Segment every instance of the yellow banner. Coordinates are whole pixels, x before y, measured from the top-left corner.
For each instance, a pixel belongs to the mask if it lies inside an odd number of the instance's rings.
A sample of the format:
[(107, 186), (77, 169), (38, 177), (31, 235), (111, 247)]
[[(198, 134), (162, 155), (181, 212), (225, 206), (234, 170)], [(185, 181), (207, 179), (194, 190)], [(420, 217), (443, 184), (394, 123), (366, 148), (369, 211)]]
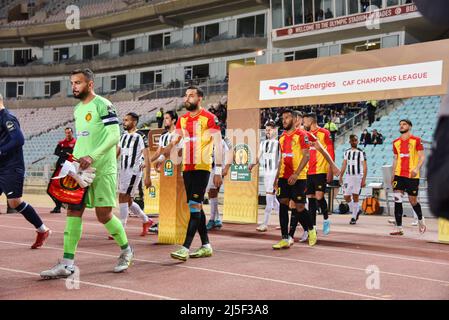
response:
[(438, 232), (438, 240), (441, 242), (448, 243), (449, 245), (449, 220), (443, 218), (439, 218), (439, 220), (438, 227), (439, 225)]
[(152, 187), (149, 188), (151, 189), (145, 189), (144, 196), (144, 205), (145, 203), (144, 209), (145, 207), (144, 212), (147, 214), (156, 215), (154, 214), (159, 214), (159, 208), (160, 186), (160, 176), (158, 172), (156, 172), (154, 168), (152, 168), (151, 173)]

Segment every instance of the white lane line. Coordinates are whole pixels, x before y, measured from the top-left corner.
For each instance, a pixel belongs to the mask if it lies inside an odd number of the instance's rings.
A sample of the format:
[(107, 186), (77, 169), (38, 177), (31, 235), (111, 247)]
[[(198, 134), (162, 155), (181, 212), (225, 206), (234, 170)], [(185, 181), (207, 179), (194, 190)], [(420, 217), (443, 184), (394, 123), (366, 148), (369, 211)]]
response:
[[(154, 294), (153, 294), (146, 292), (129, 289), (118, 287), (106, 285), (91, 282), (83, 281), (80, 280), (79, 283), (91, 286), (96, 287), (124, 292), (141, 295), (160, 299), (165, 300), (177, 300), (177, 299), (165, 296)], [(2, 267), (0, 267), (1, 271), (17, 273), (40, 277), (39, 273), (30, 272), (22, 270)], [(66, 281), (66, 279), (57, 279), (60, 280)]]
[[(283, 284), (292, 286), (303, 287), (318, 290), (354, 296), (361, 298), (365, 298), (379, 300), (389, 300), (384, 298), (347, 291), (323, 287), (304, 284), (302, 283), (292, 282), (281, 280), (238, 273), (218, 270), (210, 269), (206, 268), (175, 264), (174, 267), (211, 272), (215, 273), (229, 275), (244, 278), (264, 281)], [(91, 252), (82, 250), (78, 250), (76, 254), (80, 254), (80, 253), (93, 255), (107, 257), (116, 258), (116, 256), (104, 253)], [(134, 261), (144, 262), (166, 266), (166, 262), (162, 261), (151, 260), (141, 259), (134, 259)], [(22, 246), (29, 246), (29, 244), (22, 243), (16, 242), (4, 241), (0, 241), (0, 243)], [(55, 250), (60, 251), (64, 249), (46, 246), (41, 249)]]
[[(328, 267), (340, 268), (345, 269), (361, 271), (365, 274), (366, 269), (349, 266), (337, 264), (318, 262), (310, 260), (296, 259), (292, 258), (271, 256), (269, 255), (256, 254), (248, 252), (236, 251), (220, 249), (214, 249), (214, 251), (234, 254), (250, 256), (265, 258), (275, 259), (286, 261), (306, 263), (325, 266)], [(436, 282), (441, 283), (445, 285), (449, 285), (449, 281), (442, 280), (436, 279), (403, 274), (396, 273), (384, 271), (380, 271), (381, 274), (389, 275), (397, 277), (402, 277), (409, 278), (426, 281)], [(4, 227), (14, 229), (35, 230), (31, 228), (20, 227), (16, 227), (0, 225), (0, 227)], [(129, 238), (132, 242), (136, 242), (148, 244), (150, 242), (146, 240), (133, 239)], [(87, 234), (83, 233), (83, 235), (96, 238), (105, 239), (105, 237), (91, 234)], [(55, 231), (51, 232), (63, 234), (63, 232)]]
[[(306, 263), (310, 264), (326, 266), (326, 267), (341, 268), (345, 269), (361, 271), (364, 273), (366, 272), (366, 269), (348, 266), (336, 264), (318, 262), (309, 260), (298, 259), (283, 257), (278, 257), (267, 255), (250, 253), (248, 252), (240, 252), (229, 250), (218, 249), (214, 249), (214, 251), (242, 255), (258, 257), (264, 258), (277, 259), (286, 261)], [(409, 278), (426, 281), (436, 282), (444, 284), (445, 286), (449, 285), (449, 281), (442, 280), (422, 277), (404, 274), (395, 273), (383, 271), (379, 271), (380, 274), (390, 275), (392, 276)]]
[[(342, 253), (379, 257), (393, 259), (397, 259), (407, 261), (440, 265), (449, 267), (449, 263), (412, 258), (394, 255), (367, 252), (348, 250), (331, 248), (319, 245), (312, 248), (305, 246), (306, 248), (316, 250), (323, 250)], [(254, 242), (265, 243), (272, 240), (268, 239), (249, 239), (242, 237), (236, 237), (239, 241)], [(209, 233), (209, 237), (210, 236), (228, 239), (230, 238), (230, 236), (226, 236), (215, 233), (217, 232)], [(92, 223), (87, 222), (83, 222), (83, 224), (98, 227), (104, 228), (102, 224), (98, 222)], [(45, 219), (45, 221), (56, 222), (65, 224), (65, 220), (57, 220)], [(140, 227), (127, 226), (126, 229), (129, 230), (137, 230), (141, 231)], [(23, 217), (15, 217), (7, 216), (7, 218), (12, 219), (18, 219), (23, 220)], [(444, 250), (437, 250), (429, 249), (435, 251), (444, 252)]]
[[(352, 254), (359, 255), (363, 255), (393, 259), (397, 259), (401, 260), (417, 262), (424, 263), (440, 265), (449, 267), (449, 263), (412, 258), (405, 257), (394, 255), (373, 253), (369, 252), (356, 251), (339, 249), (329, 248), (323, 246), (318, 243), (318, 244), (313, 247), (310, 247), (306, 244), (299, 244), (299, 246), (293, 246), (292, 248), (304, 250), (304, 249), (309, 250), (323, 250), (335, 252)], [(237, 242), (242, 241), (260, 243), (265, 243), (273, 240), (267, 239), (250, 239), (239, 237)], [(216, 237), (229, 239), (229, 236), (218, 235), (214, 233), (208, 235), (211, 237)], [(411, 247), (410, 250), (414, 250)]]

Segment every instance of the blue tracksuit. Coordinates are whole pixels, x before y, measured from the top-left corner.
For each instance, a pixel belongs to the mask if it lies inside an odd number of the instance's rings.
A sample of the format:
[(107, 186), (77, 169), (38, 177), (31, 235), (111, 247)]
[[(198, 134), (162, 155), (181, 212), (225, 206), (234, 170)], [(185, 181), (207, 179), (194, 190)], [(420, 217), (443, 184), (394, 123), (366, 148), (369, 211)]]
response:
[(22, 194), (25, 171), (23, 152), (22, 147), (24, 143), (24, 137), (20, 127), (20, 125), (16, 117), (10, 113), (7, 109), (0, 110), (0, 190), (6, 194), (7, 198), (20, 198)]

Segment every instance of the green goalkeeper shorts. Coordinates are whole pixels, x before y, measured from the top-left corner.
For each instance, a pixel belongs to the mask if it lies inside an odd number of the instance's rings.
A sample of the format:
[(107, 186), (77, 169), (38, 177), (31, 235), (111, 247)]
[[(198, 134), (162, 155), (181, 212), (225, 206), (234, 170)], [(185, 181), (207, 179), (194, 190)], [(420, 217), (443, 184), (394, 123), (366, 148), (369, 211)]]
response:
[(109, 174), (96, 177), (93, 182), (89, 187), (84, 202), (87, 208), (106, 207), (111, 207), (115, 208), (116, 204), (117, 180), (116, 174)]

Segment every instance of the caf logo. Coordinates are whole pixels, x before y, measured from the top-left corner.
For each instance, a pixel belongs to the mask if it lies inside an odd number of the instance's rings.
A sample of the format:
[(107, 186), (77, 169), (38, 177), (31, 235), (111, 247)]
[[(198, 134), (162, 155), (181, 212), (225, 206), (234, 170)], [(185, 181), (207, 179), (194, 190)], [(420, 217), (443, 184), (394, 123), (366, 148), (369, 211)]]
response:
[(67, 190), (74, 191), (80, 188), (79, 184), (71, 177), (69, 176), (64, 177), (66, 178), (60, 179), (60, 183), (61, 187)]
[(150, 197), (154, 198), (156, 195), (156, 188), (153, 186), (151, 186), (149, 190), (149, 193)]
[(90, 112), (86, 114), (88, 115), (85, 116), (85, 120), (88, 122), (90, 122), (92, 120), (92, 116)]
[(237, 150), (236, 149), (235, 158), (235, 163), (239, 165), (243, 165), (248, 164), (249, 157), (248, 152), (245, 148), (241, 148)]
[(171, 161), (167, 161), (165, 164), (165, 169), (169, 170), (172, 169), (172, 165), (173, 165)]

